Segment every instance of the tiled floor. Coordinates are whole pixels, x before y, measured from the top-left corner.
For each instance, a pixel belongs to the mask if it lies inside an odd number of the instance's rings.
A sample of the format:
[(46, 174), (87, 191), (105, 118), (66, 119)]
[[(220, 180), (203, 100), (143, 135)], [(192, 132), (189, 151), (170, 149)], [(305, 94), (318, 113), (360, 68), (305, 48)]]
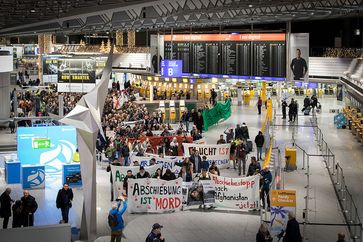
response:
[[(167, 241), (205, 241), (214, 242), (221, 241), (254, 241), (260, 220), (259, 214), (244, 213), (229, 211), (212, 210), (204, 211), (196, 210), (185, 211), (178, 213), (141, 215), (125, 214), (125, 220), (127, 224), (125, 231), (126, 238), (122, 241), (144, 241), (153, 223), (158, 222), (164, 225), (162, 232)], [(333, 127), (333, 115), (327, 113), (329, 107), (335, 107), (339, 105), (333, 98), (328, 98), (321, 101), (324, 113), (320, 115), (319, 120), (330, 145), (344, 168), (348, 185), (351, 190), (361, 212), (363, 211), (362, 195), (359, 189), (362, 180), (361, 171), (363, 152), (362, 147), (347, 130), (338, 130)], [(320, 158), (310, 159), (311, 173), (311, 198), (309, 202), (309, 221), (321, 223), (342, 223), (343, 219), (328, 175), (325, 166)], [(207, 143), (216, 143), (219, 136), (226, 128), (235, 127), (237, 123), (247, 122), (252, 140), (257, 134), (264, 120), (264, 115), (258, 116), (255, 105), (238, 107), (234, 106), (231, 118), (210, 129), (205, 135)], [(35, 224), (54, 224), (60, 220), (60, 212), (55, 209), (55, 196), (61, 185), (60, 179), (55, 177), (47, 179), (47, 189), (30, 191), (36, 198), (39, 204), (39, 209), (36, 214)], [(99, 167), (97, 171), (97, 193), (98, 231), (99, 236), (107, 236), (109, 232), (107, 221), (107, 215), (110, 205), (110, 194), (109, 173)], [(301, 165), (301, 159), (298, 159), (298, 171), (284, 173), (284, 183), (286, 189), (296, 189), (298, 198), (297, 203), (297, 212), (298, 220), (302, 222), (302, 211), (305, 206), (306, 176)], [(311, 241), (335, 241), (337, 232), (346, 232), (345, 227), (327, 226), (307, 226), (307, 238)], [(296, 142), (310, 153), (315, 155), (318, 151), (311, 128), (298, 128), (296, 136)], [(79, 227), (80, 223), (81, 206), (83, 197), (81, 189), (75, 189), (75, 198), (73, 207), (70, 214), (70, 221), (73, 227)], [(290, 144), (292, 127), (276, 127), (276, 134), (277, 144), (283, 153), (285, 145)], [(15, 137), (8, 134), (0, 133), (0, 144), (15, 141)], [(12, 197), (18, 199), (21, 195), (21, 188), (18, 184), (13, 187)], [(229, 176), (237, 176), (235, 169), (222, 170), (222, 175)], [(310, 124), (308, 117), (300, 116), (298, 124)], [(7, 186), (1, 173), (0, 192)], [(276, 121), (279, 124), (284, 124), (279, 116)], [(107, 241), (105, 238), (98, 241)]]

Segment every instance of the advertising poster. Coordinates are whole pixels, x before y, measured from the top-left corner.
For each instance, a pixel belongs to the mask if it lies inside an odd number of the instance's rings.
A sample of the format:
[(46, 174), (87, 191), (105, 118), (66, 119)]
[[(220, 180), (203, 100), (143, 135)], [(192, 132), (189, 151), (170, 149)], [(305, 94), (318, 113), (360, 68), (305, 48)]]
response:
[[(115, 166), (111, 165), (111, 172), (112, 172), (114, 196), (117, 197), (121, 196), (123, 192), (123, 181), (126, 176), (127, 172), (127, 170), (131, 170), (133, 175), (135, 176), (139, 172), (140, 168), (139, 166)], [(161, 164), (156, 164), (156, 165), (145, 167), (145, 171), (146, 171), (151, 175), (149, 176), (153, 176), (158, 168), (162, 168)]]
[(210, 165), (214, 162), (215, 162), (218, 167), (221, 168), (227, 168), (229, 167), (230, 155), (230, 144), (211, 145), (203, 144), (183, 143), (184, 153), (184, 157), (189, 157), (192, 150), (194, 149), (198, 150), (201, 157), (206, 156), (208, 161), (209, 161)]
[(58, 71), (58, 58), (51, 58), (43, 57), (43, 82), (48, 83), (57, 83)]
[(68, 183), (70, 187), (71, 186), (81, 186), (82, 184), (82, 180), (80, 164), (67, 164), (63, 165), (63, 183)]
[(39, 166), (25, 165), (23, 166), (22, 167), (22, 181), (23, 189), (40, 189), (45, 187), (45, 167), (43, 166)]
[(183, 202), (182, 202), (184, 207), (187, 206), (189, 193), (189, 189), (192, 187), (194, 182), (183, 182), (182, 187)]
[(128, 184), (128, 211), (132, 213), (144, 213), (146, 212), (159, 213), (171, 211), (180, 211), (182, 207), (183, 196), (182, 193), (182, 185), (183, 183), (181, 178), (174, 180), (170, 181), (166, 181), (158, 179), (148, 178), (143, 179), (131, 179)]
[(272, 190), (271, 193), (271, 233), (274, 238), (280, 239), (284, 232), (286, 228), (288, 220), (288, 213), (291, 211), (295, 213), (296, 209), (296, 190)]
[(19, 127), (17, 130), (17, 142), (18, 158), (23, 165), (45, 165), (45, 167), (47, 174), (59, 174), (62, 172), (63, 164), (68, 164), (72, 162), (72, 158), (77, 148), (76, 129), (71, 126), (48, 126), (44, 127)]
[(259, 175), (255, 176), (251, 176), (242, 178), (230, 178), (218, 176), (211, 175), (212, 181), (215, 187), (215, 203), (217, 207), (244, 210), (258, 209), (259, 207), (260, 196), (259, 191)]
[(290, 36), (290, 54), (289, 58), (290, 66), (290, 74), (291, 72), (290, 80), (302, 80), (306, 82), (308, 82), (309, 76), (308, 70), (309, 62), (309, 33), (292, 33)]

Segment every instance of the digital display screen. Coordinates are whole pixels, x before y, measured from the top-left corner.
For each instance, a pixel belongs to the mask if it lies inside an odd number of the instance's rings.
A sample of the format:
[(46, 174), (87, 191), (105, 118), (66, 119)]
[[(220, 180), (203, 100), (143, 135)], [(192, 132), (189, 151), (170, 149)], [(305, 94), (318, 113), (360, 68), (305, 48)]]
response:
[(183, 72), (183, 61), (181, 60), (162, 60), (161, 63), (161, 76), (166, 77), (181, 77)]

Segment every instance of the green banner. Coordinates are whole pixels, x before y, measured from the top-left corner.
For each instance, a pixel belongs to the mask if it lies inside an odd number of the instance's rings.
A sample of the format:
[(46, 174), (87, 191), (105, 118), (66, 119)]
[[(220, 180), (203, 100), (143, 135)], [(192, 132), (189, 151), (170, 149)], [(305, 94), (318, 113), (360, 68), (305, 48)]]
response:
[(33, 147), (33, 149), (40, 149), (51, 148), (51, 143), (50, 139), (44, 138), (45, 139), (41, 139), (37, 138), (39, 139), (34, 139), (32, 143)]
[(211, 109), (204, 110), (202, 113), (204, 124), (204, 131), (207, 131), (209, 127), (217, 123), (222, 119), (226, 120), (230, 117), (232, 112), (231, 109), (230, 99), (229, 99), (224, 103), (218, 103)]

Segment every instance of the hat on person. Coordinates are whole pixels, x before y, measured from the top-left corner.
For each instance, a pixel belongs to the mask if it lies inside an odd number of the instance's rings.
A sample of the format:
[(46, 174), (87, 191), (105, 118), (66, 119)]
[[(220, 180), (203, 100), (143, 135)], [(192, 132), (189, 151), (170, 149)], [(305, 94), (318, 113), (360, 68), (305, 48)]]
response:
[(140, 170), (144, 170), (144, 166), (140, 166)]
[(158, 223), (154, 223), (156, 224), (153, 224), (152, 228), (153, 230), (156, 229), (163, 228), (163, 226)]

